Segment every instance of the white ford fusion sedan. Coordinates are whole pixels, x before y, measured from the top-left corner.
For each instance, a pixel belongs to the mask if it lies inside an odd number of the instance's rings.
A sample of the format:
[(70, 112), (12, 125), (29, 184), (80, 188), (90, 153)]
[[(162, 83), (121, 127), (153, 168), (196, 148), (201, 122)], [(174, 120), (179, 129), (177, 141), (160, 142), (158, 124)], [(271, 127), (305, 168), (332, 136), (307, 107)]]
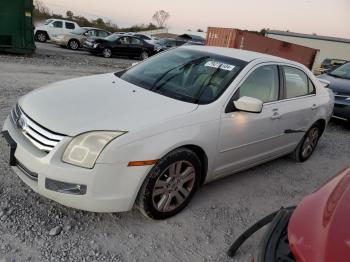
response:
[(124, 71), (64, 81), (39, 88), (21, 98), (5, 122), (0, 143), (4, 158), (20, 178), (35, 191), (44, 196), (69, 207), (96, 212), (117, 212), (128, 211), (135, 205), (149, 218), (164, 219), (179, 213), (189, 202), (200, 185), (208, 182), (291, 153), (297, 161), (305, 161), (311, 156), (324, 130), (333, 110), (333, 94), (321, 84), (308, 69), (301, 64), (275, 57), (241, 50), (196, 46), (185, 46), (162, 53)]

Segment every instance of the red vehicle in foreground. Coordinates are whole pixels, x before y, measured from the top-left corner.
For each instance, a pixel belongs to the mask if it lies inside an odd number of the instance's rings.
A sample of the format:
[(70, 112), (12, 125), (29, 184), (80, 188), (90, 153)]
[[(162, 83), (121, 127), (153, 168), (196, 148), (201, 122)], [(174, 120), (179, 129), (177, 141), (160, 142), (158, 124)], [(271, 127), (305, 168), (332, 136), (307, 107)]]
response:
[(233, 257), (238, 249), (244, 242), (247, 239), (259, 229), (271, 222), (271, 224), (267, 230), (263, 239), (258, 257), (258, 262), (272, 262), (276, 261), (283, 262), (350, 262), (350, 167), (348, 167), (333, 178), (313, 193), (303, 199), (297, 207), (284, 208), (264, 218), (258, 222), (241, 235), (231, 247), (228, 253), (229, 257)]

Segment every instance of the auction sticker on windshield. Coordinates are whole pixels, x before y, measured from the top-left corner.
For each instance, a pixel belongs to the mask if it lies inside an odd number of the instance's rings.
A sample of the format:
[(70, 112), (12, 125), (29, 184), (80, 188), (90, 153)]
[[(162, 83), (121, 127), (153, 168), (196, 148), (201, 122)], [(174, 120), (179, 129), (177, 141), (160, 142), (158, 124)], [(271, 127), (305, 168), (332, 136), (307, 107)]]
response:
[(233, 65), (227, 64), (219, 62), (213, 61), (209, 61), (204, 65), (208, 67), (218, 68), (229, 71), (231, 71), (236, 67)]

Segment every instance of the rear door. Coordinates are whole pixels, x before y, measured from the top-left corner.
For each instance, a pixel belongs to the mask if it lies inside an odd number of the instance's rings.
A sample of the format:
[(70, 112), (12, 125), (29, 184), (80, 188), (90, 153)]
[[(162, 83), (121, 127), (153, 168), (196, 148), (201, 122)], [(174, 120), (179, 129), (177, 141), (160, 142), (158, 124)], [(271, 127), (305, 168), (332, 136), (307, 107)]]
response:
[[(243, 81), (238, 89), (228, 104), (224, 113), (222, 113), (221, 118), (218, 153), (215, 163), (214, 175), (218, 177), (227, 175), (231, 173), (260, 163), (266, 161), (272, 157), (279, 146), (276, 143), (281, 134), (278, 128), (280, 118), (279, 113), (279, 104), (281, 80), (280, 72), (277, 65), (273, 64), (263, 64), (253, 69)], [(264, 102), (262, 112), (258, 113), (254, 113), (239, 111), (234, 108), (233, 102), (244, 96), (256, 98)]]
[(68, 33), (76, 29), (76, 27), (74, 23), (70, 22), (65, 22), (65, 24), (64, 33)]
[(143, 50), (143, 45), (144, 45), (142, 40), (139, 39), (134, 37), (131, 37), (130, 51), (132, 56), (140, 56)]
[(132, 54), (131, 47), (131, 37), (127, 36), (123, 36), (116, 40), (116, 42), (112, 49), (113, 53), (113, 54), (123, 56), (129, 56)]
[(280, 120), (279, 131), (284, 135), (279, 138), (279, 143), (284, 146), (280, 148), (281, 152), (286, 151), (284, 152), (292, 151), (298, 144), (305, 133), (313, 123), (317, 109), (319, 105), (316, 99), (316, 90), (314, 85), (303, 70), (292, 66), (284, 65), (280, 67), (282, 71), (284, 83), (283, 88), (283, 97), (279, 103), (279, 112), (281, 116)]

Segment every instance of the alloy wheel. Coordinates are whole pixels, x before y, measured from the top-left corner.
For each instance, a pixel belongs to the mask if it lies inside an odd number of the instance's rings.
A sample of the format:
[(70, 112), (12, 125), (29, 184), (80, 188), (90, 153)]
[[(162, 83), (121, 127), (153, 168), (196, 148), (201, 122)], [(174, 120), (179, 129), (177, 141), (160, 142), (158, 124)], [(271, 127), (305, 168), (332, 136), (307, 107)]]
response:
[(319, 129), (316, 127), (314, 127), (310, 129), (303, 144), (302, 149), (302, 156), (305, 158), (309, 157), (313, 152), (317, 144), (319, 137)]
[(38, 33), (37, 38), (40, 42), (45, 42), (47, 39), (46, 35), (43, 33)]
[(194, 166), (190, 162), (186, 161), (178, 161), (168, 166), (165, 170), (159, 177), (155, 184), (153, 191), (152, 196), (153, 205), (156, 210), (160, 212), (170, 212), (174, 210), (183, 204), (189, 196), (195, 185), (196, 173)]
[(77, 41), (73, 40), (69, 43), (69, 47), (73, 50), (75, 50), (79, 48), (79, 43)]
[(103, 50), (103, 56), (106, 58), (110, 58), (112, 54), (111, 50), (107, 48)]
[(149, 56), (147, 52), (142, 52), (141, 57), (142, 60), (144, 60), (148, 58), (149, 58)]

